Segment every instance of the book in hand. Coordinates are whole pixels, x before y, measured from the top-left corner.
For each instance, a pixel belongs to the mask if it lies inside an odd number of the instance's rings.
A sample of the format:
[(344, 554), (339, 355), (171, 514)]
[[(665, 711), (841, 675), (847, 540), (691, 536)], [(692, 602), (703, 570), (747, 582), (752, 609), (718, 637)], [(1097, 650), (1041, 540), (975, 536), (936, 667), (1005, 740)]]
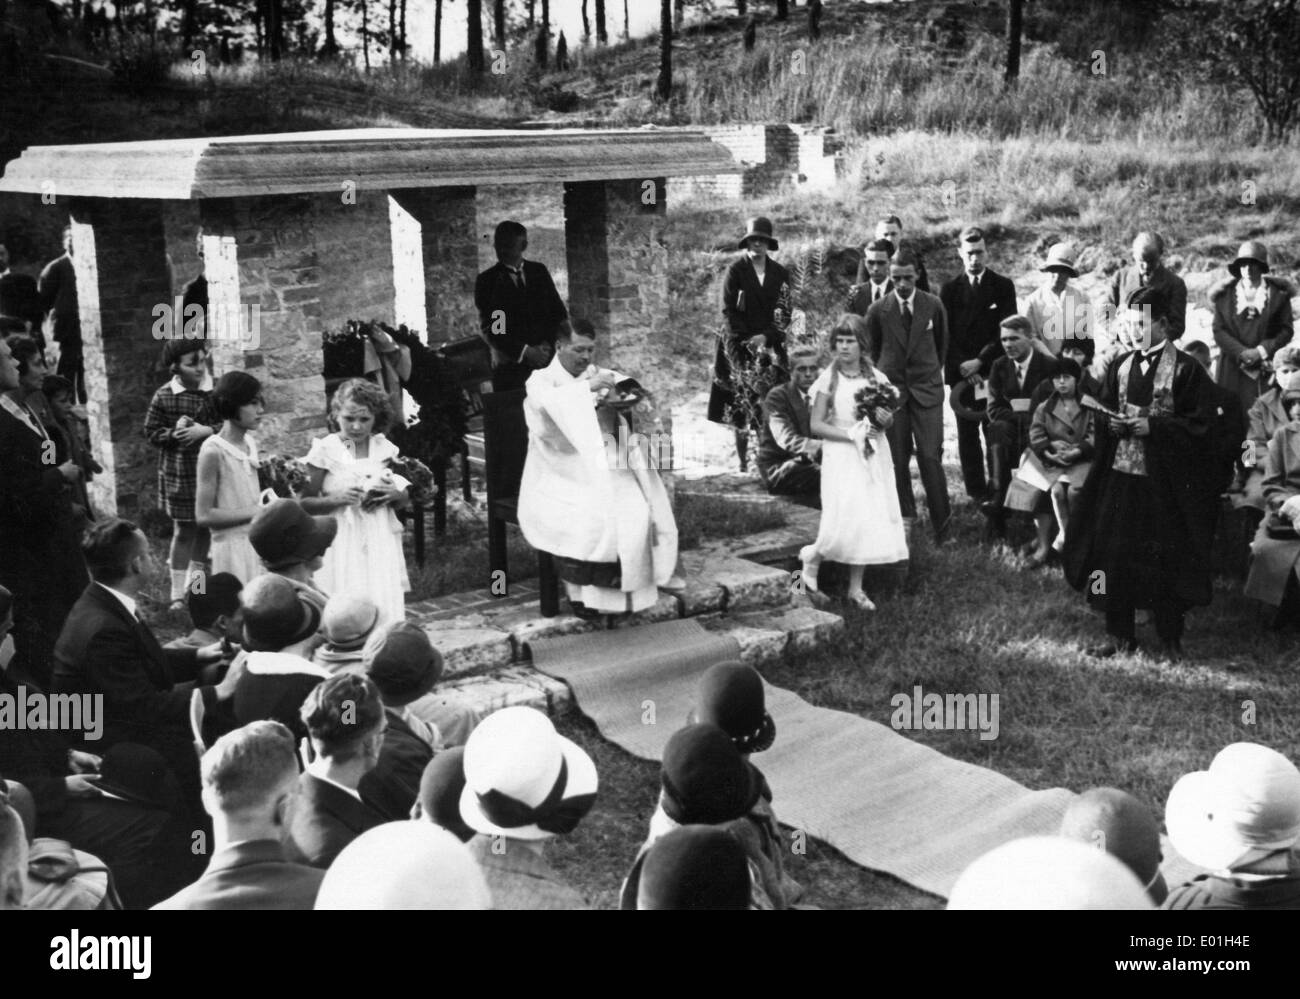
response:
[(1122, 420), (1127, 418), (1125, 415), (1102, 404), (1094, 397), (1089, 394), (1083, 394), (1080, 398), (1080, 405), (1087, 409), (1097, 412), (1111, 419)]

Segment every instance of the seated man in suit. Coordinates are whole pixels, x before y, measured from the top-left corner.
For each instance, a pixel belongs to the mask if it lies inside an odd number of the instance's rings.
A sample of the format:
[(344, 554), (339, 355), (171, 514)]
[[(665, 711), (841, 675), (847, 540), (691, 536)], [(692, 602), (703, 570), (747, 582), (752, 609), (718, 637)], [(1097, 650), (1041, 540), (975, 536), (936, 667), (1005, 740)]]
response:
[(363, 802), (358, 790), (362, 777), (377, 766), (388, 719), (377, 687), (368, 678), (342, 674), (331, 677), (313, 688), (302, 707), (302, 718), (308, 730), (313, 759), (299, 779), (299, 796), (283, 835), (286, 859), (326, 869), (342, 849), (362, 832), (385, 821), (385, 817)]
[(119, 742), (131, 741), (150, 746), (162, 754), (186, 791), (198, 791), (198, 774), (190, 735), (189, 714), (192, 692), (197, 686), (209, 711), (231, 698), (241, 671), (232, 667), (215, 686), (200, 671), (221, 661), (222, 649), (219, 641), (201, 648), (163, 649), (139, 614), (136, 601), (154, 565), (148, 540), (133, 522), (112, 518), (93, 523), (86, 535), (83, 552), (93, 579), (69, 614), (55, 647), (55, 690), (59, 693), (101, 695), (103, 699), (103, 740), (87, 747), (101, 751)]
[(201, 764), (204, 806), (213, 820), (214, 848), (206, 870), (197, 881), (153, 907), (166, 910), (305, 910), (313, 908), (324, 872), (305, 865), (287, 862), (281, 840), (298, 787), (298, 768), (293, 737), (283, 725), (273, 721), (257, 721), (222, 737), (204, 754)]
[(756, 463), (761, 478), (769, 493), (776, 495), (809, 496), (820, 505), (820, 467), (821, 441), (811, 435), (808, 391), (820, 372), (818, 349), (811, 346), (801, 346), (790, 350), (791, 381), (770, 390), (763, 402), (764, 420)]
[(523, 259), (528, 244), (527, 229), (518, 222), (507, 220), (497, 225), (493, 243), (499, 262), (478, 275), (475, 286), (475, 304), (479, 313), (481, 334), (492, 350), (494, 366), (492, 379), (494, 392), (522, 389), (531, 371), (545, 368), (554, 356), (556, 341), (562, 327), (568, 327), (568, 312), (545, 265)]
[(994, 535), (1004, 532), (1005, 514), (1003, 503), (1012, 472), (1028, 442), (1028, 432), (1033, 413), (1031, 406), (1034, 391), (1044, 379), (1050, 378), (1052, 359), (1034, 348), (1032, 324), (1025, 316), (1014, 315), (1001, 322), (1001, 344), (1004, 354), (993, 362), (988, 382), (989, 388), (988, 423), (985, 429), (991, 478), (988, 497), (981, 505), (981, 511), (989, 517)]

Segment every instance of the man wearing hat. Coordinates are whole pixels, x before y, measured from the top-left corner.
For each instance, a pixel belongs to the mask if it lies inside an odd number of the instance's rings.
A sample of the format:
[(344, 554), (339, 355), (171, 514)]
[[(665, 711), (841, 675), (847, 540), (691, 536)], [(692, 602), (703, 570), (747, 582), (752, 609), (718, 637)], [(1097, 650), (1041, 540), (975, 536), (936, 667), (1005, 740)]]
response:
[(329, 597), (321, 617), (321, 633), (324, 643), (313, 652), (313, 661), (327, 669), (330, 673), (349, 672), (359, 675), (364, 672), (365, 645), (372, 638), (379, 621), (379, 610), (375, 603), (363, 595), (352, 593), (337, 593)]
[[(1187, 292), (1185, 282), (1164, 265), (1165, 243), (1160, 234), (1148, 230), (1137, 234), (1131, 248), (1133, 265), (1119, 269), (1112, 280), (1109, 298), (1112, 317), (1117, 317), (1126, 307), (1132, 295), (1142, 288), (1151, 288), (1161, 291), (1169, 301), (1168, 339), (1177, 342), (1185, 332)], [(1108, 346), (1107, 354), (1122, 353), (1124, 348), (1114, 343), (1112, 330), (1112, 341)]]
[(1269, 269), (1268, 250), (1262, 242), (1251, 240), (1242, 243), (1235, 260), (1228, 266), (1233, 278), (1213, 289), (1210, 296), (1214, 312), (1212, 328), (1215, 341), (1221, 350), (1215, 379), (1218, 384), (1236, 393), (1244, 410), (1248, 410), (1269, 385), (1269, 378), (1264, 366), (1279, 348), (1289, 343), (1294, 333), (1291, 300), (1297, 291), (1289, 282), (1267, 274)]
[(709, 421), (733, 426), (741, 472), (748, 469), (748, 432), (757, 431), (761, 422), (761, 401), (769, 389), (788, 378), (785, 330), (790, 318), (779, 306), (789, 287), (789, 271), (768, 256), (779, 248), (770, 218), (753, 217), (738, 245), (745, 253), (729, 267), (723, 283), (722, 309), (727, 327), (719, 332), (707, 417)]
[(594, 763), (578, 745), (559, 735), (548, 717), (535, 709), (520, 706), (501, 709), (480, 723), (465, 747), (464, 768), (466, 783), (459, 808), (464, 822), (479, 834), (468, 844), (486, 878), (495, 909), (514, 910), (588, 909), (581, 895), (562, 880), (544, 858), (545, 842), (572, 831), (593, 806), (599, 781)]
[[(949, 332), (949, 342), (945, 363), (945, 380), (954, 394), (962, 381), (977, 383), (988, 377), (994, 360), (1002, 354), (999, 323), (1016, 312), (1017, 301), (1013, 282), (987, 267), (987, 251), (983, 229), (968, 225), (958, 236), (958, 253), (963, 265), (963, 273), (942, 285), (939, 296), (945, 309)], [(959, 419), (957, 423), (958, 448), (964, 484), (969, 497), (977, 502), (987, 499), (988, 486), (985, 471), (985, 453), (980, 437), (980, 423)]]
[(1267, 746), (1243, 742), (1230, 745), (1218, 753), (1208, 769), (1180, 777), (1168, 796), (1165, 818), (1170, 840), (1181, 855), (1210, 872), (1172, 890), (1162, 906), (1166, 909), (1300, 909), (1300, 865), (1294, 849), (1300, 838), (1300, 772), (1289, 759)]
[(1123, 862), (1144, 886), (1148, 896), (1154, 905), (1160, 906), (1168, 895), (1168, 889), (1160, 867), (1162, 856), (1159, 825), (1149, 809), (1133, 795), (1116, 788), (1101, 787), (1087, 790), (1074, 798), (1063, 817), (1059, 835), (1103, 850)]
[(1098, 420), (1095, 463), (1077, 502), (1072, 503), (1064, 553), (1067, 580), (1090, 601), (1104, 607), (1109, 642), (1087, 650), (1092, 655), (1104, 657), (1136, 650), (1135, 609), (1151, 609), (1165, 658), (1181, 659), (1185, 610), (1209, 604), (1212, 596), (1210, 556), (1214, 507), (1199, 483), (1204, 463), (1205, 435), (1212, 416), (1210, 382), (1202, 367), (1170, 342), (1170, 302), (1162, 290), (1144, 289), (1135, 294), (1121, 320), (1123, 336), (1140, 347), (1120, 356), (1108, 369), (1097, 401), (1107, 410)]
[(736, 839), (724, 831), (710, 826), (694, 825), (675, 829), (657, 840), (644, 857), (634, 898), (625, 894), (624, 903), (634, 902), (637, 910), (748, 910), (751, 890), (748, 862), (744, 849)]
[(1054, 357), (1059, 356), (1066, 345), (1092, 339), (1091, 303), (1086, 295), (1070, 283), (1072, 278), (1078, 278), (1073, 249), (1068, 243), (1057, 243), (1049, 248), (1047, 260), (1040, 269), (1050, 277), (1026, 299), (1022, 313), (1030, 322), (1036, 348)]

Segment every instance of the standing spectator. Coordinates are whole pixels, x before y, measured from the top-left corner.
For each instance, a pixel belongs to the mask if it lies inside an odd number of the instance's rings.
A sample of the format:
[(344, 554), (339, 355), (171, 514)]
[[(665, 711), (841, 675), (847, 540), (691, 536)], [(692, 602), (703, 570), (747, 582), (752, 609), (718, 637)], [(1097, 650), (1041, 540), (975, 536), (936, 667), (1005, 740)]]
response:
[(243, 371), (231, 371), (222, 375), (213, 389), (211, 402), (214, 415), (223, 422), (220, 432), (203, 440), (198, 455), (194, 504), (194, 523), (211, 532), (210, 561), (213, 572), (230, 572), (246, 584), (262, 572), (262, 566), (250, 540), (250, 525), (259, 510), (258, 447), (252, 433), (260, 424), (264, 408), (261, 386), (257, 379)]
[(890, 266), (891, 293), (869, 306), (866, 319), (873, 360), (901, 393), (901, 404), (887, 433), (894, 462), (895, 483), (902, 516), (908, 525), (914, 522), (916, 507), (910, 471), (914, 445), (936, 544), (947, 540), (951, 509), (942, 464), (943, 428), (943, 378), (945, 359), (950, 344), (946, 312), (938, 297), (916, 289), (917, 260), (908, 250), (899, 253)]
[(748, 435), (760, 427), (762, 399), (775, 384), (785, 381), (788, 364), (784, 331), (790, 318), (780, 307), (789, 287), (789, 272), (768, 255), (779, 248), (770, 219), (757, 217), (750, 219), (746, 233), (738, 243), (744, 255), (730, 265), (723, 283), (722, 308), (727, 327), (719, 332), (707, 417), (712, 422), (733, 426), (740, 471), (748, 469)]
[(1236, 393), (1244, 410), (1249, 409), (1268, 386), (1265, 365), (1279, 349), (1290, 342), (1294, 333), (1291, 299), (1297, 290), (1288, 281), (1265, 274), (1269, 269), (1267, 246), (1253, 239), (1242, 244), (1235, 259), (1228, 268), (1234, 278), (1213, 290), (1210, 297), (1214, 309), (1213, 334), (1220, 351), (1216, 380), (1219, 385)]
[(1108, 370), (1098, 400), (1113, 416), (1098, 421), (1096, 464), (1077, 503), (1072, 505), (1064, 555), (1068, 582), (1091, 602), (1104, 605), (1108, 643), (1088, 650), (1090, 655), (1105, 657), (1136, 650), (1135, 610), (1151, 608), (1165, 659), (1181, 660), (1185, 612), (1190, 607), (1208, 605), (1212, 595), (1210, 557), (1213, 510), (1199, 486), (1207, 428), (1211, 415), (1210, 380), (1198, 363), (1175, 348), (1171, 340), (1171, 304), (1165, 291), (1148, 287), (1135, 295), (1122, 319), (1123, 335), (1143, 346), (1117, 358)]
[(819, 351), (814, 346), (798, 346), (789, 351), (792, 378), (790, 382), (773, 387), (764, 399), (763, 410), (764, 417), (756, 463), (761, 478), (768, 492), (774, 495), (819, 497), (822, 441), (812, 436), (810, 423), (811, 411), (808, 392), (820, 372)]
[[(940, 298), (945, 308), (950, 332), (949, 347), (945, 361), (945, 380), (954, 393), (962, 380), (977, 384), (989, 374), (994, 360), (1001, 355), (1000, 322), (1015, 313), (1017, 305), (1014, 285), (1011, 280), (988, 268), (985, 238), (982, 229), (972, 226), (961, 231), (957, 251), (963, 263), (964, 273), (944, 284), (940, 291)], [(978, 422), (960, 419), (957, 426), (958, 448), (964, 484), (968, 496), (979, 503), (987, 499), (988, 486), (985, 471), (985, 456)]]
[(86, 520), (94, 519), (86, 485), (95, 475), (103, 472), (103, 468), (94, 459), (89, 449), (88, 424), (75, 402), (75, 394), (72, 383), (61, 375), (46, 375), (41, 384), (50, 418), (45, 427), (56, 443), (55, 460), (58, 465), (70, 459), (81, 471), (81, 476), (70, 483), (74, 502), (74, 511), (79, 507), (78, 518), (80, 524), (82, 512)]
[[(1126, 308), (1133, 294), (1142, 288), (1154, 289), (1163, 293), (1169, 303), (1169, 340), (1175, 342), (1181, 338), (1185, 331), (1187, 293), (1184, 281), (1164, 265), (1165, 242), (1158, 233), (1146, 231), (1137, 234), (1132, 245), (1133, 266), (1121, 268), (1112, 279), (1109, 298), (1113, 321)], [(1117, 343), (1112, 332), (1104, 349), (1099, 351), (1106, 365), (1125, 349)]]
[(70, 224), (64, 226), (63, 237), (64, 254), (47, 264), (40, 275), (39, 286), (40, 305), (44, 313), (49, 315), (53, 340), (60, 346), (57, 373), (74, 383), (78, 403), (84, 404), (87, 400), (84, 372), (84, 362), (73, 254), (72, 228)]
[(1035, 290), (1027, 300), (1023, 311), (1031, 326), (1035, 347), (1056, 358), (1067, 344), (1093, 340), (1091, 303), (1084, 293), (1070, 283), (1071, 279), (1078, 277), (1073, 251), (1067, 243), (1057, 243), (1049, 248), (1047, 260), (1040, 270), (1052, 276)]
[(500, 222), (495, 231), (493, 244), (499, 262), (478, 275), (475, 286), (475, 304), (479, 314), (481, 334), (493, 353), (493, 391), (522, 390), (530, 372), (547, 366), (553, 356), (560, 327), (568, 325), (568, 312), (545, 265), (523, 258), (528, 245), (527, 229), (515, 220)]
[(36, 279), (28, 275), (12, 270), (9, 250), (0, 242), (0, 334), (18, 332), (30, 335), (43, 350), (44, 339), (41, 329), (42, 312)]
[[(895, 214), (888, 214), (877, 220), (874, 235), (875, 239), (889, 242), (893, 248), (891, 252), (891, 259), (906, 248), (902, 240), (903, 227), (900, 218)], [(928, 280), (928, 273), (923, 259), (920, 254), (914, 252), (916, 259), (917, 278), (916, 287), (920, 290), (930, 294), (931, 290)], [(858, 278), (859, 283), (863, 281), (863, 270), (860, 266)]]
[(847, 311), (865, 317), (870, 306), (883, 298), (894, 288), (890, 275), (890, 266), (895, 253), (894, 245), (888, 239), (876, 239), (864, 246), (857, 282), (850, 287)]

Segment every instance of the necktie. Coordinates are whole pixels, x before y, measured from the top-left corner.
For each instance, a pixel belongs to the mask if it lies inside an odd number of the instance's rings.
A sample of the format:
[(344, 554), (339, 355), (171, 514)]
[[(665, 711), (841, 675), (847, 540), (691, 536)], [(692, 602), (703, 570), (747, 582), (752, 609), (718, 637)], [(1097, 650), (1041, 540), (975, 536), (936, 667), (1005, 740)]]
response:
[(873, 303), (879, 301), (882, 296), (882, 290), (880, 286), (873, 285), (873, 297), (872, 299)]
[(979, 275), (973, 275), (971, 279), (972, 288), (975, 292), (979, 292), (978, 291), (980, 280)]
[(905, 329), (910, 329), (912, 314), (910, 306), (910, 299), (906, 299), (901, 302), (902, 321)]
[(1016, 367), (1017, 389), (1020, 390), (1024, 388), (1025, 374), (1025, 367), (1023, 363), (1017, 363)]
[(512, 280), (516, 287), (522, 289), (524, 286), (524, 281), (522, 267), (518, 268), (508, 268), (511, 274)]

